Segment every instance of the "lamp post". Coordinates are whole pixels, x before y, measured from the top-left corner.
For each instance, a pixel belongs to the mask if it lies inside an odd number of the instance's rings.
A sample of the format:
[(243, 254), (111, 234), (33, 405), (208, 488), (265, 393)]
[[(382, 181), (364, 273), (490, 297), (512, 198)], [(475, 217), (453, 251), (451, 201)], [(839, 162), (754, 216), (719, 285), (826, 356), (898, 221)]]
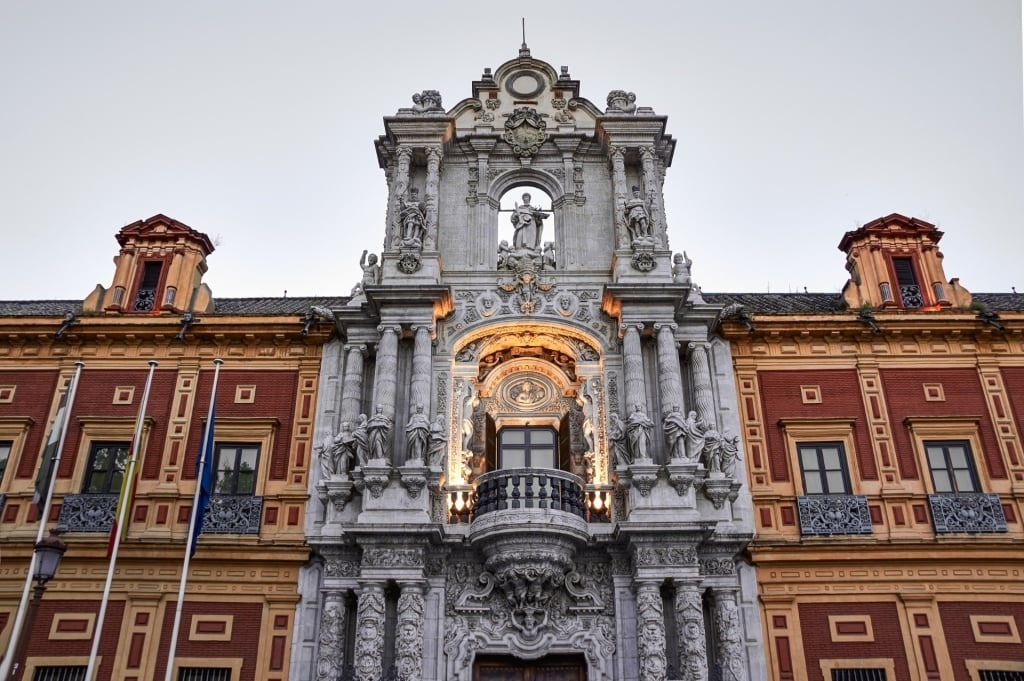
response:
[(46, 589), (46, 585), (55, 575), (59, 566), (61, 559), (67, 548), (67, 544), (58, 536), (56, 530), (51, 530), (50, 535), (40, 540), (34, 546), (36, 568), (34, 578), (35, 582), (34, 593), (26, 611), (24, 625), (19, 635), (13, 658), (13, 663), (10, 677), (11, 681), (21, 681), (24, 671), (27, 645), (39, 606)]

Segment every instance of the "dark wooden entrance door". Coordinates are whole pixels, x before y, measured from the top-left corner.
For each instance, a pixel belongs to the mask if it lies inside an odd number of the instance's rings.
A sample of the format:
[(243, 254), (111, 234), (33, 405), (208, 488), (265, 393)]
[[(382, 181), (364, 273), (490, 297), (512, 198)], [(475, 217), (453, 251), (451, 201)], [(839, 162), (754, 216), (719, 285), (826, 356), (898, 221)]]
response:
[(500, 657), (479, 657), (476, 662), (474, 672), (474, 681), (586, 681), (585, 661), (579, 656), (550, 656), (531, 661), (520, 660), (509, 656)]

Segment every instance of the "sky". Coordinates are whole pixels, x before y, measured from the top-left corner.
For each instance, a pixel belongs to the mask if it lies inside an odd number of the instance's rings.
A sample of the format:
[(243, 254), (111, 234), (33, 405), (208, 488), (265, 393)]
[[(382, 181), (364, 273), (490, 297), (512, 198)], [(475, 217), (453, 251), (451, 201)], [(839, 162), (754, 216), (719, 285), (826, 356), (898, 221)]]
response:
[(0, 2), (0, 300), (82, 299), (98, 284), (110, 286), (119, 228), (161, 212), (209, 235), (216, 245), (204, 280), (218, 297), (347, 295), (360, 276), (359, 255), (382, 250), (387, 189), (372, 143), (383, 131), (382, 117), (411, 105), (411, 93), (437, 88), (447, 109), (471, 95), (471, 81), (518, 54), (523, 16), (532, 56), (569, 69), (583, 96), (602, 107), (611, 88), (636, 92), (636, 102), (666, 116), (677, 147), (664, 187), (670, 246), (692, 257), (694, 280), (709, 292), (837, 292), (848, 277), (837, 245), (845, 232), (894, 211), (935, 223), (944, 233), (945, 272), (973, 292), (1024, 291), (1024, 132), (1021, 0), (772, 0), (523, 3), (409, 2), (346, 3), (333, 1), (195, 0)]

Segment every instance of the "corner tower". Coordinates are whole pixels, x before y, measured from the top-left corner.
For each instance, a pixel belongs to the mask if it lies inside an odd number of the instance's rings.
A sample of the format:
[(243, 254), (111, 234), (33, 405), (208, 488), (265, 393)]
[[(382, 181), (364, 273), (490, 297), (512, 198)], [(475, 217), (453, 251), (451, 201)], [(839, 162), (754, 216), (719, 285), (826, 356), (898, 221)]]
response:
[(424, 89), (385, 123), (375, 148), (390, 189), (381, 254), (363, 254), (363, 279), (349, 304), (330, 311), (339, 334), (326, 350), (317, 423), (321, 477), (312, 483), (307, 535), (319, 559), (303, 576), (305, 639), (291, 678), (333, 678), (350, 666), (359, 679), (377, 679), (391, 667), (408, 679), (486, 679), (513, 668), (527, 674), (558, 668), (592, 681), (653, 679), (762, 678), (761, 632), (749, 570), (737, 557), (753, 534), (729, 349), (716, 333), (723, 308), (705, 303), (690, 277), (690, 259), (669, 249), (662, 186), (676, 143), (665, 131), (667, 121), (624, 90), (613, 90), (602, 108), (585, 98), (570, 72), (534, 58), (524, 44), (518, 56), (472, 82), (472, 96), (446, 110), (439, 92)]

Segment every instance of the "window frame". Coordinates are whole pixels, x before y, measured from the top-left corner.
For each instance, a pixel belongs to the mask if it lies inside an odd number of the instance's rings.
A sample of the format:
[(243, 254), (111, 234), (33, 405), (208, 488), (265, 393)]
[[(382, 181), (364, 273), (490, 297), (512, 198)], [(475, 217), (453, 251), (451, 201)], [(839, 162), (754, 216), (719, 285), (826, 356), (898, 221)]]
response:
[[(844, 443), (840, 440), (834, 441), (822, 441), (808, 442), (802, 441), (797, 443), (797, 457), (803, 486), (804, 494), (810, 496), (833, 495), (852, 495), (852, 486), (849, 471), (849, 462), (845, 450)], [(804, 465), (804, 452), (807, 448), (816, 451), (819, 468), (814, 471), (818, 476), (818, 482), (823, 491), (810, 491), (807, 481), (809, 471)], [(825, 467), (823, 452), (825, 448), (834, 448), (838, 450), (839, 464), (839, 469), (829, 469)], [(841, 473), (843, 489), (842, 491), (835, 491), (831, 489), (829, 484), (828, 473), (836, 470)]]
[[(131, 441), (117, 440), (90, 440), (88, 454), (83, 474), (82, 484), (80, 490), (80, 494), (116, 494), (120, 492), (124, 476), (131, 454)], [(118, 471), (121, 475), (114, 484), (115, 468), (106, 468), (105, 479), (103, 489), (95, 490), (89, 488), (94, 476), (96, 457), (101, 450), (115, 448), (124, 450), (123, 464)]]
[(963, 417), (908, 417), (903, 421), (910, 435), (911, 442), (916, 454), (920, 480), (925, 492), (929, 494), (950, 494), (950, 492), (940, 492), (936, 490), (928, 458), (927, 443), (960, 441), (968, 444), (977, 490), (969, 493), (997, 493), (1001, 490), (988, 478), (988, 471), (983, 460), (983, 449), (980, 434), (980, 417), (972, 416)]
[[(257, 487), (260, 476), (261, 458), (261, 443), (254, 442), (215, 441), (212, 461), (207, 463), (213, 467), (213, 488), (211, 494), (215, 496), (230, 496), (234, 497), (251, 496), (257, 496)], [(239, 475), (241, 471), (240, 460), (247, 450), (255, 450), (255, 461), (250, 471), (251, 477), (251, 482), (247, 491), (239, 491)], [(225, 470), (221, 467), (223, 453), (230, 449), (234, 450), (234, 468)], [(226, 492), (221, 490), (222, 473), (229, 472), (234, 480), (230, 490)]]
[[(504, 425), (497, 431), (497, 455), (498, 469), (525, 468), (539, 468), (551, 470), (558, 469), (558, 445), (559, 433), (558, 429), (548, 425), (533, 426), (527, 425)], [(515, 432), (521, 432), (525, 434), (524, 441), (521, 446), (523, 453), (524, 463), (520, 466), (506, 466), (504, 460), (506, 446), (503, 442), (503, 436)], [(531, 460), (534, 451), (551, 451), (551, 466), (538, 466), (533, 464)], [(551, 437), (551, 444), (531, 444), (530, 439), (530, 433), (549, 433)]]
[[(21, 464), (21, 460), (24, 455), (24, 447), (27, 436), (35, 422), (31, 417), (0, 417), (0, 441), (10, 442), (10, 449), (4, 471), (9, 470), (16, 471)], [(0, 494), (7, 493), (14, 484), (16, 473), (7, 476), (5, 472), (0, 477)], [(44, 451), (47, 438), (44, 434), (40, 455)]]
[[(926, 440), (922, 443), (933, 489), (935, 494), (973, 494), (982, 492), (980, 479), (970, 442), (966, 440)], [(963, 448), (967, 467), (955, 468), (949, 451), (954, 448)], [(956, 471), (966, 471), (973, 489), (967, 490), (960, 489)], [(933, 466), (931, 452), (935, 449), (941, 449), (945, 466), (939, 470)], [(935, 476), (937, 471), (943, 471), (948, 478), (949, 490), (940, 490)]]
[(826, 417), (824, 418), (787, 418), (778, 420), (778, 424), (783, 433), (790, 468), (789, 476), (792, 481), (794, 496), (817, 496), (806, 492), (800, 458), (799, 445), (807, 443), (821, 443), (826, 442), (841, 443), (846, 456), (846, 469), (849, 486), (849, 495), (862, 495), (880, 492), (880, 482), (876, 480), (864, 481), (860, 474), (854, 435), (854, 429), (857, 419), (841, 417)]
[(6, 471), (11, 462), (14, 451), (14, 440), (0, 439), (0, 485), (2, 485)]

